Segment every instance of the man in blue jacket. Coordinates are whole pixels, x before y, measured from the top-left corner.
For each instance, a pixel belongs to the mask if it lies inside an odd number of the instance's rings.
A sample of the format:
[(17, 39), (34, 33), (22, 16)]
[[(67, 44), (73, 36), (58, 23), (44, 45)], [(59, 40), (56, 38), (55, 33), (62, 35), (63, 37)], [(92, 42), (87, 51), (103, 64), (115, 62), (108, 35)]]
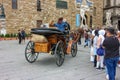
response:
[(65, 32), (65, 30), (67, 26), (67, 25), (64, 21), (63, 23), (63, 18), (59, 18), (57, 23), (53, 25), (56, 27), (58, 27), (56, 28), (63, 32)]

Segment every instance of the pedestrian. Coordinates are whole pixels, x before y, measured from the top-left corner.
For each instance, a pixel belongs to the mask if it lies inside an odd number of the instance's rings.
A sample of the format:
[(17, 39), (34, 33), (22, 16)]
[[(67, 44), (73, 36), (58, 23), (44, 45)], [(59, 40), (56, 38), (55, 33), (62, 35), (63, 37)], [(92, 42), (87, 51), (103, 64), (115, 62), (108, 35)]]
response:
[(96, 54), (97, 50), (97, 43), (99, 35), (99, 33), (98, 35), (99, 30), (95, 30), (94, 33), (95, 35), (93, 39), (93, 51), (94, 55), (93, 53), (94, 57), (94, 67), (96, 67), (97, 61), (97, 52)]
[(26, 34), (24, 29), (22, 28), (21, 32), (22, 36), (22, 42), (25, 43), (25, 38)]
[(19, 28), (18, 32), (18, 36), (19, 44), (21, 44), (22, 38), (21, 30)]
[(70, 25), (64, 17), (63, 21), (66, 25), (66, 30), (70, 30), (68, 31), (72, 30), (70, 29)]
[[(119, 41), (119, 46), (120, 44), (120, 31), (117, 32), (117, 37)], [(120, 67), (120, 56), (119, 58), (118, 67)], [(120, 46), (119, 49), (120, 51)]]
[(119, 58), (119, 41), (116, 37), (115, 34), (115, 30), (111, 27), (107, 29), (106, 32), (106, 38), (103, 43), (103, 48), (104, 46), (105, 50), (104, 62), (107, 68), (107, 71), (109, 76), (109, 80), (115, 80), (116, 72), (116, 68)]
[(84, 35), (85, 39), (85, 43), (84, 47), (89, 46), (89, 44), (90, 40), (89, 35), (87, 30), (86, 29)]
[(91, 42), (90, 46), (91, 44), (90, 55), (90, 61), (93, 62), (94, 62), (94, 54), (93, 45), (93, 41), (95, 34), (94, 35), (95, 30), (93, 30), (91, 34), (90, 41), (91, 41), (90, 44)]
[[(102, 45), (105, 38), (104, 36), (105, 34), (105, 30), (99, 30), (98, 35), (99, 33), (99, 36), (97, 42), (97, 49), (99, 49)], [(103, 65), (104, 59), (104, 54), (100, 55), (97, 53), (97, 62), (96, 69), (104, 69), (104, 63)]]
[[(106, 63), (104, 63), (106, 76), (106, 79), (109, 80), (108, 70), (105, 64)], [(106, 39), (107, 28), (104, 28), (105, 32), (104, 38), (105, 37)]]
[(55, 27), (54, 24), (54, 20), (52, 20), (49, 24), (50, 29), (52, 26), (52, 28)]

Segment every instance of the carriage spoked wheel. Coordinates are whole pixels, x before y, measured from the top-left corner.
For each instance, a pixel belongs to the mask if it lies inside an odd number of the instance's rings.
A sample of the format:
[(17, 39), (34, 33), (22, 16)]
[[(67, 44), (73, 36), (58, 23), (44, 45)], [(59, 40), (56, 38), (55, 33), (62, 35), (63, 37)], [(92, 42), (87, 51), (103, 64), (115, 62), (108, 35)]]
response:
[(31, 63), (35, 62), (38, 57), (38, 54), (40, 53), (36, 53), (34, 50), (34, 42), (30, 41), (29, 41), (26, 47), (25, 52), (25, 57), (28, 62)]
[(75, 57), (77, 53), (77, 43), (73, 43), (71, 49), (71, 53), (72, 57)]
[(59, 67), (63, 64), (65, 56), (64, 52), (64, 48), (63, 43), (62, 41), (58, 41), (58, 43), (56, 45), (55, 51), (56, 63), (58, 67), (59, 65)]

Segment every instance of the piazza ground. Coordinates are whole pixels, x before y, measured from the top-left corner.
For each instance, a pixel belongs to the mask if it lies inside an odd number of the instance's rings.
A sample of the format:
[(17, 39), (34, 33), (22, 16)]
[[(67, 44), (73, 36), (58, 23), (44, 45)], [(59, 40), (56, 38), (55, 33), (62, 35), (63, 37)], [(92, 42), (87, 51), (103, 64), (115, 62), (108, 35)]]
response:
[[(78, 52), (76, 57), (74, 58), (70, 56), (72, 55), (66, 55), (64, 64), (60, 67), (57, 67), (56, 63), (55, 65), (55, 57), (54, 55), (52, 56), (48, 54), (39, 54), (38, 60), (34, 63), (28, 63), (25, 58), (24, 53), (25, 48), (28, 41), (26, 41), (26, 44), (22, 44), (20, 45), (19, 46), (18, 41), (14, 40), (12, 41), (0, 41), (0, 80), (106, 80), (105, 77), (105, 72), (106, 71), (102, 70), (99, 71), (94, 68), (93, 69), (93, 65), (89, 60), (89, 53), (90, 49), (88, 47), (84, 48), (83, 45), (79, 46), (78, 47)], [(120, 72), (120, 68), (117, 68), (117, 79), (115, 80), (120, 80), (120, 75), (119, 77)]]

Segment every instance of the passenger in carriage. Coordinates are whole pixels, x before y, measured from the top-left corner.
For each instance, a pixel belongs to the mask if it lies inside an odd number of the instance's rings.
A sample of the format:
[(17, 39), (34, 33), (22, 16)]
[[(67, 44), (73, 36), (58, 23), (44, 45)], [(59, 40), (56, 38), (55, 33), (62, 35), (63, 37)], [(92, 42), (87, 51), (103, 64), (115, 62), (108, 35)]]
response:
[(67, 25), (64, 21), (63, 23), (63, 18), (59, 18), (57, 23), (53, 25), (56, 27), (58, 27), (56, 28), (63, 32), (65, 32), (65, 30), (67, 26)]
[(66, 26), (66, 30), (70, 30), (68, 31), (72, 30), (70, 28), (70, 24), (66, 21), (68, 20), (64, 19), (63, 22), (65, 22)]

